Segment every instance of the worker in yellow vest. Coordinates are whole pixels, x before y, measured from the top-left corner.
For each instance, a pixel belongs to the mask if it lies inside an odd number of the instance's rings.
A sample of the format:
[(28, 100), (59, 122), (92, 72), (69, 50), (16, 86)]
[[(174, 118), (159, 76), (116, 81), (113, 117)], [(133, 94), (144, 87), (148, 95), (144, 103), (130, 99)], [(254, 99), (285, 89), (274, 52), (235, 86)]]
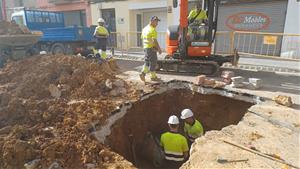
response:
[(187, 140), (184, 136), (178, 133), (179, 124), (179, 120), (176, 115), (171, 115), (168, 120), (169, 132), (165, 132), (165, 133), (161, 135), (160, 143), (164, 151), (165, 155), (165, 160), (164, 167), (169, 168), (179, 168), (182, 164), (188, 157), (188, 152), (189, 150)]
[(184, 131), (186, 135), (191, 144), (192, 143), (196, 140), (195, 139), (203, 135), (204, 132), (202, 124), (197, 120), (194, 117), (193, 112), (189, 109), (184, 109), (181, 113), (181, 119), (185, 120), (184, 121)]
[(203, 23), (201, 22), (206, 22), (206, 21), (208, 18), (206, 12), (206, 11), (201, 9), (201, 5), (199, 2), (195, 7), (195, 8), (191, 10), (188, 16), (188, 18), (189, 24), (190, 24), (194, 22)]
[(157, 37), (157, 33), (156, 28), (160, 19), (156, 16), (152, 16), (150, 22), (147, 26), (143, 28), (141, 37), (143, 41), (143, 46), (145, 54), (145, 62), (142, 71), (140, 75), (140, 79), (145, 82), (145, 77), (147, 73), (150, 73), (151, 80), (154, 81), (158, 81), (160, 80), (157, 76), (155, 71), (157, 62), (157, 53), (158, 51), (160, 55), (162, 52), (162, 51), (159, 44), (158, 45)]
[(96, 45), (95, 47), (94, 54), (96, 55), (100, 53), (102, 59), (106, 59), (107, 57), (106, 51), (107, 43), (107, 39), (109, 35), (109, 34), (108, 30), (104, 27), (104, 24), (105, 22), (103, 18), (99, 18), (98, 20), (98, 24), (99, 24), (96, 28), (94, 33), (94, 37), (98, 38), (97, 39)]

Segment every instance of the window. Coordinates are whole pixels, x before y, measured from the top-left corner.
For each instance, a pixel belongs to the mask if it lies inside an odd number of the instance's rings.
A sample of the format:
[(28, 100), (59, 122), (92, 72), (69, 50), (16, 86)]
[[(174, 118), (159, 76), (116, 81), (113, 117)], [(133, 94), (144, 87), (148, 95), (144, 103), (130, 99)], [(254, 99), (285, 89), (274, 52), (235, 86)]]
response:
[(23, 18), (23, 16), (15, 16), (11, 19), (15, 20), (18, 25), (24, 25)]

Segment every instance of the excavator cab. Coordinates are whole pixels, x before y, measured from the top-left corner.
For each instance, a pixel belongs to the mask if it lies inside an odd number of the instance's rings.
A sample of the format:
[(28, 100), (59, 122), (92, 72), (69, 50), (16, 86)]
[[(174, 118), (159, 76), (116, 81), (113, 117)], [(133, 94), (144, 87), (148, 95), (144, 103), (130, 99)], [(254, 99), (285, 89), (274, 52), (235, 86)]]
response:
[[(173, 25), (168, 27), (167, 34), (167, 40), (166, 42), (167, 46), (166, 50), (167, 54), (166, 59), (158, 61), (158, 71), (197, 73), (199, 74), (214, 75), (218, 72), (220, 66), (227, 62), (231, 62), (232, 64), (236, 65), (238, 60), (238, 56), (237, 51), (234, 55), (228, 56), (223, 56), (212, 54), (212, 47), (215, 39), (217, 28), (218, 11), (220, 0), (203, 0), (196, 2), (199, 3), (198, 8), (201, 6), (201, 10), (206, 12), (207, 18), (203, 21), (198, 22), (195, 18), (191, 22), (188, 18), (188, 12), (189, 6), (188, 0), (180, 0), (180, 14), (179, 25)], [(179, 7), (177, 0), (173, 0), (173, 7), (175, 8)]]

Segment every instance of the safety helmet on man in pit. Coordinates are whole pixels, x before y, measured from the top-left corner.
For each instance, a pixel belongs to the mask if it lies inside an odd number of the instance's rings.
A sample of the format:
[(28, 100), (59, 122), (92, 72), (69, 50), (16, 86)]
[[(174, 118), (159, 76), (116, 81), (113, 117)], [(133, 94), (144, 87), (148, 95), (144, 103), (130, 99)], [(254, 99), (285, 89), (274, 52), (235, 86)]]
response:
[(193, 116), (193, 112), (189, 109), (184, 109), (181, 113), (181, 119), (184, 119), (182, 120), (189, 118)]
[(177, 116), (173, 115), (171, 116), (170, 116), (168, 120), (168, 124), (179, 124), (179, 118), (178, 120)]

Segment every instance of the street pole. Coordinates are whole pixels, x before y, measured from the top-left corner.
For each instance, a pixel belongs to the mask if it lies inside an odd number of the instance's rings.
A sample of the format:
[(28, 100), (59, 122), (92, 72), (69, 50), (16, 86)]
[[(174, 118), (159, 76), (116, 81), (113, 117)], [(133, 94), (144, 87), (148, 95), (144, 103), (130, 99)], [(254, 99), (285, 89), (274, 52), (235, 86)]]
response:
[(7, 20), (6, 6), (6, 0), (2, 0), (2, 15), (3, 13), (2, 17), (3, 15), (3, 20)]

